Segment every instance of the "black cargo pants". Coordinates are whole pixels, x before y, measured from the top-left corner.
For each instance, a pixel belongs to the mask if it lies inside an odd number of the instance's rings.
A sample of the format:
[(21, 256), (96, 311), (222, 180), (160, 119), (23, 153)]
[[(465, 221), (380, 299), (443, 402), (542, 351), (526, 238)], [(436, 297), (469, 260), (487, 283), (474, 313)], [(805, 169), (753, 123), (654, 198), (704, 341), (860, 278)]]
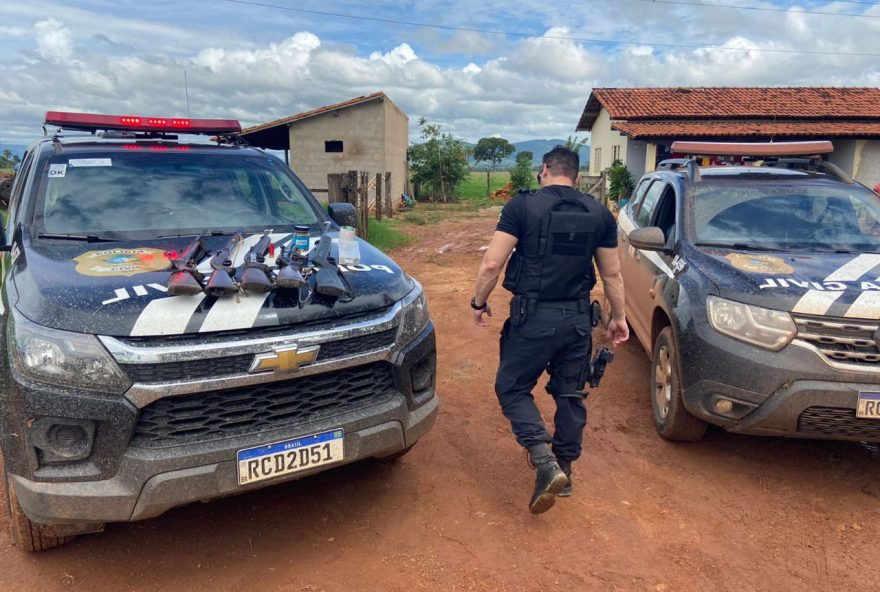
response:
[[(587, 417), (583, 398), (575, 393), (579, 389), (578, 379), (591, 350), (591, 320), (589, 311), (580, 312), (576, 304), (572, 307), (559, 303), (538, 303), (537, 307), (529, 313), (525, 321), (515, 327), (508, 318), (502, 330), (500, 359), (495, 388), (504, 415), (511, 423), (513, 432), (519, 444), (526, 448), (535, 444), (550, 443), (556, 456), (562, 460), (573, 461), (580, 456), (583, 433)], [(554, 417), (555, 431), (551, 440), (531, 393), (541, 375), (546, 369), (550, 375), (549, 390), (556, 403), (556, 412)]]

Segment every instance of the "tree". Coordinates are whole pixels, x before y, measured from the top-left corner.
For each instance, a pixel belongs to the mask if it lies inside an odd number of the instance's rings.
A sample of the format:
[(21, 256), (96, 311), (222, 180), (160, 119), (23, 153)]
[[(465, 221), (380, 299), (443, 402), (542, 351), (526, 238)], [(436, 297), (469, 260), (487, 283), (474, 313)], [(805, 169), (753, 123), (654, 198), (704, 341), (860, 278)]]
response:
[(517, 152), (515, 165), (511, 171), (510, 181), (512, 190), (529, 189), (535, 180), (532, 161), (533, 159), (533, 153), (529, 151)]
[(564, 147), (575, 152), (580, 152), (581, 148), (585, 146), (589, 139), (585, 137), (580, 139), (576, 136), (568, 136), (568, 137), (564, 145)]
[(613, 201), (617, 202), (622, 198), (628, 198), (633, 190), (635, 183), (633, 176), (624, 164), (617, 158), (612, 164), (608, 171), (609, 187), (609, 198)]
[(493, 171), (497, 170), (497, 166), (502, 160), (516, 151), (515, 147), (504, 138), (492, 137), (490, 138), (481, 138), (476, 145), (473, 151), (473, 158), (477, 161), (491, 162)]
[(432, 201), (436, 201), (438, 194), (445, 202), (456, 186), (469, 175), (466, 152), (461, 142), (448, 133), (441, 133), (441, 125), (431, 124), (423, 117), (418, 120), (422, 136), (425, 142), (411, 146), (408, 151), (408, 159), (413, 182), (418, 183), (428, 188)]
[(4, 149), (0, 155), (0, 169), (7, 169), (12, 168), (20, 162), (20, 157), (17, 155), (13, 155), (10, 149)]

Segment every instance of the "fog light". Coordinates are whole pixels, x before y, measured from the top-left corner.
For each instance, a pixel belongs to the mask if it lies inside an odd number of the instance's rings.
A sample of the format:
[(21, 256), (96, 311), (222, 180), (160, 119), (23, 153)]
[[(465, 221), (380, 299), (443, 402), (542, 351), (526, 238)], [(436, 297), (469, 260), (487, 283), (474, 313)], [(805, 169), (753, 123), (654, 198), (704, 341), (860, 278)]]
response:
[(411, 370), (411, 380), (414, 393), (424, 390), (430, 387), (433, 381), (435, 365), (433, 357), (429, 356), (414, 365)]
[(714, 404), (715, 410), (719, 413), (726, 414), (730, 413), (733, 409), (733, 402), (727, 399), (717, 399)]
[(56, 425), (50, 427), (47, 436), (48, 442), (55, 454), (62, 457), (69, 458), (81, 456), (89, 444), (89, 440), (85, 432), (81, 426), (77, 425)]
[(92, 449), (95, 427), (94, 421), (45, 417), (38, 419), (32, 423), (28, 434), (31, 444), (40, 451), (41, 462), (45, 464), (55, 464), (85, 460), (90, 454)]

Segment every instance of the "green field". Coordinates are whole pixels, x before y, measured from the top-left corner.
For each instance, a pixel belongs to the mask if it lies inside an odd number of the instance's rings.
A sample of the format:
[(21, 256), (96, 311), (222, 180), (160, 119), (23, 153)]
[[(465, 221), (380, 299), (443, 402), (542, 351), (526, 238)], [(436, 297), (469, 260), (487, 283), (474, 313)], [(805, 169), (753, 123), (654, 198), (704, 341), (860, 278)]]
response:
[[(466, 179), (456, 187), (455, 194), (458, 199), (467, 200), (483, 200), (487, 199), (487, 193), (486, 172), (482, 171), (472, 171)], [(492, 191), (498, 190), (511, 179), (509, 171), (496, 171), (490, 173), (490, 186)]]
[(413, 241), (412, 237), (402, 232), (397, 227), (402, 223), (398, 217), (392, 220), (383, 219), (381, 222), (374, 219), (369, 220), (368, 233), (368, 242), (377, 248), (383, 251), (390, 250), (408, 245)]

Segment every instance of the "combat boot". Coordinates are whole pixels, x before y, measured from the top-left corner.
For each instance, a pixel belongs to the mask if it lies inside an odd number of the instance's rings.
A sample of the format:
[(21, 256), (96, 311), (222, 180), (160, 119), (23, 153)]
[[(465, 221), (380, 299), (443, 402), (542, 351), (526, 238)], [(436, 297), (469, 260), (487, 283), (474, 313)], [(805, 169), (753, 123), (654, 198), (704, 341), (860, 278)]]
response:
[(558, 497), (570, 497), (573, 492), (573, 486), (571, 477), (572, 469), (571, 462), (557, 458), (557, 463), (567, 478), (566, 486), (558, 493)]
[(534, 491), (528, 508), (532, 514), (539, 514), (547, 511), (554, 505), (556, 496), (564, 489), (568, 479), (557, 463), (551, 451), (549, 444), (544, 443), (529, 447), (528, 451), (530, 464), (536, 469), (536, 478)]

